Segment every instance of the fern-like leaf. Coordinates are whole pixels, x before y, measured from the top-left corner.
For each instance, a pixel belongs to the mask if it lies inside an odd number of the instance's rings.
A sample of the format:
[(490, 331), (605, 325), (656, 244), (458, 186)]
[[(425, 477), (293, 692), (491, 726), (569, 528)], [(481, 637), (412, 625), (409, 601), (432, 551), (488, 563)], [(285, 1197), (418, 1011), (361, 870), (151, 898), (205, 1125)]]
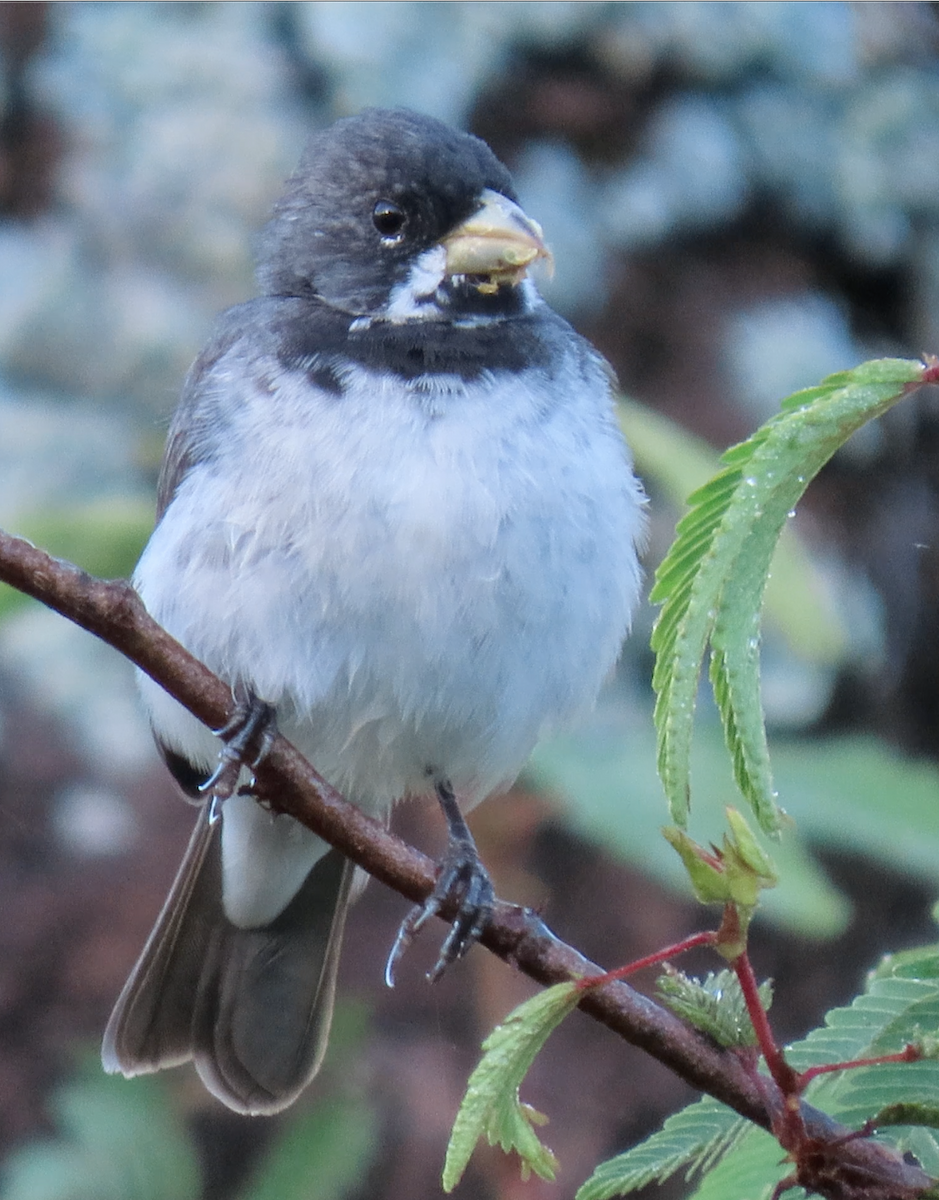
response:
[(532, 1172), (550, 1181), (556, 1176), (556, 1158), (535, 1134), (533, 1125), (545, 1123), (546, 1118), (519, 1100), (519, 1089), (536, 1055), (552, 1031), (577, 1005), (581, 993), (575, 983), (564, 983), (547, 989), (518, 1007), (489, 1036), (483, 1044), (483, 1057), (471, 1076), (450, 1137), (443, 1174), (443, 1187), (448, 1193), (458, 1184), (478, 1140), (484, 1135), (491, 1145), (499, 1144), (505, 1152), (515, 1150), (521, 1159), (523, 1178)]
[[(657, 991), (668, 1007), (680, 1017), (725, 1047), (756, 1046), (757, 1040), (740, 985), (735, 974), (729, 968), (716, 973), (710, 973), (703, 979), (692, 978), (677, 970), (671, 969), (660, 975), (656, 983)], [(759, 997), (764, 1010), (768, 1010), (772, 1004), (773, 991), (771, 981), (765, 981), (759, 988)]]
[[(685, 1167), (687, 1178), (700, 1173), (703, 1177), (692, 1200), (764, 1200), (784, 1173), (781, 1148), (769, 1134), (749, 1124), (717, 1101), (706, 1097), (665, 1121), (663, 1128), (631, 1150), (600, 1165), (578, 1193), (575, 1200), (610, 1200), (666, 1179)], [(850, 1005), (829, 1012), (824, 1025), (786, 1051), (788, 1062), (797, 1069), (894, 1052), (923, 1033), (939, 1029), (939, 947), (927, 947), (886, 959), (869, 980), (867, 990)], [(807, 1098), (840, 1121), (855, 1128), (882, 1114), (885, 1130), (879, 1134), (902, 1151), (912, 1151), (929, 1174), (939, 1174), (939, 1142), (933, 1130), (939, 1113), (939, 1062), (934, 1057), (920, 1062), (860, 1067), (817, 1078), (808, 1088)]]
[[(894, 1052), (939, 1027), (939, 948), (931, 946), (887, 958), (869, 980), (867, 990), (850, 1005), (831, 1010), (823, 1025), (786, 1051), (787, 1059), (799, 1071), (817, 1065)], [(849, 1127), (861, 1128), (867, 1120), (878, 1121), (878, 1137), (893, 1144), (900, 1152), (912, 1152), (929, 1175), (939, 1175), (939, 1144), (933, 1127), (939, 1113), (939, 1062), (932, 1058), (918, 1062), (860, 1067), (816, 1078), (806, 1093), (810, 1101)], [(783, 1172), (779, 1166), (781, 1150), (763, 1131), (754, 1128), (728, 1151), (725, 1161), (703, 1180), (692, 1200), (724, 1200), (729, 1196), (753, 1198), (768, 1197)]]
[(783, 403), (781, 411), (747, 440), (722, 456), (723, 471), (689, 498), (691, 509), (678, 524), (676, 540), (658, 571), (651, 599), (663, 605), (651, 641), (657, 657), (654, 675), (659, 771), (675, 824), (686, 825), (690, 798), (690, 754), (696, 694), (704, 656), (710, 644), (712, 655), (710, 675), (732, 761), (736, 782), (766, 833), (777, 833), (781, 818), (775, 800), (760, 699), (759, 676), (760, 608), (773, 551), (789, 515), (813, 477), (859, 426), (880, 415), (924, 377), (925, 367), (917, 362), (884, 358), (829, 377), (821, 385), (795, 394)]
[[(792, 1171), (792, 1164), (786, 1161), (778, 1142), (771, 1134), (755, 1126), (747, 1126), (744, 1132), (724, 1156), (704, 1174), (689, 1200), (769, 1200), (777, 1183)], [(786, 1200), (804, 1200), (805, 1194), (800, 1188), (786, 1194)]]
[(726, 1155), (751, 1128), (746, 1121), (716, 1100), (705, 1097), (666, 1120), (661, 1129), (632, 1149), (599, 1165), (577, 1193), (575, 1200), (607, 1200), (636, 1191), (652, 1183), (662, 1183), (684, 1167), (686, 1179), (706, 1169)]

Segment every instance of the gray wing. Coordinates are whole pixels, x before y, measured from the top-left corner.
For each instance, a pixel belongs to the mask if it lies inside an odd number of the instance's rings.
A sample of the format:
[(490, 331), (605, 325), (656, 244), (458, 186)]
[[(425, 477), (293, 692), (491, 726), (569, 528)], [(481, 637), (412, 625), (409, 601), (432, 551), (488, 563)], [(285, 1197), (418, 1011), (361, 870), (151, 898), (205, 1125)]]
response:
[(234, 343), (235, 337), (221, 333), (198, 356), (188, 374), (184, 384), (180, 401), (171, 422), (158, 481), (156, 519), (158, 523), (171, 502), (184, 478), (194, 466), (205, 459), (210, 450), (211, 409), (217, 409), (217, 399), (213, 397), (210, 385), (213, 371)]
[[(252, 385), (258, 393), (273, 397), (276, 392), (275, 378), (279, 366), (289, 370), (297, 367), (296, 354), (284, 341), (278, 325), (284, 305), (281, 299), (266, 297), (249, 301), (222, 314), (212, 338), (196, 359), (185, 380), (179, 404), (171, 422), (159, 478), (157, 498), (157, 522), (161, 519), (186, 477), (193, 468), (211, 459), (225, 447), (227, 431), (236, 415), (239, 389), (231, 383), (234, 377), (243, 385)], [(323, 381), (310, 367), (318, 355), (311, 350), (301, 359), (314, 389), (323, 387)], [(311, 323), (308, 319), (300, 323), (308, 333)], [(327, 371), (325, 384), (330, 387), (330, 377)]]

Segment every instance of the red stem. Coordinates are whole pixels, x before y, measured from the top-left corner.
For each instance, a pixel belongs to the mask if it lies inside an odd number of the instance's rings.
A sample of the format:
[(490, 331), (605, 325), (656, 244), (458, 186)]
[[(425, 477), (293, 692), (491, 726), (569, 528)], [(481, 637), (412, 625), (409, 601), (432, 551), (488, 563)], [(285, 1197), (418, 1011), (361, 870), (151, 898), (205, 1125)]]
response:
[(698, 946), (705, 945), (714, 945), (718, 935), (713, 931), (704, 931), (692, 935), (665, 948), (601, 975), (584, 977), (576, 983), (579, 990), (585, 990), (601, 986), (607, 983), (622, 979), (631, 974), (644, 968), (669, 959)]
[(770, 1026), (767, 1014), (759, 995), (759, 988), (747, 952), (745, 951), (731, 963), (739, 982), (759, 1046), (772, 1078), (787, 1099), (798, 1095), (801, 1090), (799, 1074), (790, 1067), (776, 1042)]
[(922, 1049), (914, 1044), (908, 1044), (902, 1051), (884, 1055), (819, 1065), (808, 1068), (799, 1074), (800, 1093), (817, 1076), (838, 1071), (894, 1063), (908, 1063), (918, 1061), (922, 1058)]

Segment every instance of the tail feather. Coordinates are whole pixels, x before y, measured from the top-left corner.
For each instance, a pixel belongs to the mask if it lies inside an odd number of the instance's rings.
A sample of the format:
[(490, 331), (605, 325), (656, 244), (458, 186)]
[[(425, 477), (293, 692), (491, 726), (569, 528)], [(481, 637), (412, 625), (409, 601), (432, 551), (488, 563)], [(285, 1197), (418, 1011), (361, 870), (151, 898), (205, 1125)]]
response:
[(193, 1059), (207, 1088), (233, 1110), (251, 1114), (274, 1113), (292, 1103), (318, 1070), (325, 1050), (332, 1014), (340, 945), (355, 867), (333, 850), (317, 862), (293, 900), (275, 920), (264, 927), (242, 930), (227, 920), (222, 907), (219, 824), (210, 824), (205, 810), (200, 815), (181, 866), (157, 923), (116, 1005), (105, 1034), (102, 1056), (105, 1069), (131, 1076)]
[(263, 928), (244, 930), (228, 924), (217, 932), (208, 966), (202, 977), (193, 1017), (193, 1041), (195, 1064), (208, 1089), (230, 1106), (249, 1113), (273, 1113), (291, 1104), (316, 1074), (325, 1053), (332, 1014), (342, 934), (354, 867), (337, 852), (332, 850), (317, 862), (295, 898), (275, 921)]
[(221, 915), (221, 873), (218, 826), (209, 823), (206, 810), (201, 811), (182, 862), (162, 910), (142, 952), (119, 997), (105, 1032), (101, 1058), (106, 1071), (132, 1076), (185, 1062), (192, 1057), (191, 1014), (213, 929)]

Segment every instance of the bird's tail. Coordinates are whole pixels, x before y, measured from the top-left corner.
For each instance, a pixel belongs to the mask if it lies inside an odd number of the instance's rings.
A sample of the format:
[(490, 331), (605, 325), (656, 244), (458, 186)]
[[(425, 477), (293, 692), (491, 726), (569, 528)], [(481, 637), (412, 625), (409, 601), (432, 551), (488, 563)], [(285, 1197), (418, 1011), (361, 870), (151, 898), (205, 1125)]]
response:
[(293, 900), (273, 922), (260, 928), (239, 929), (228, 920), (223, 912), (219, 825), (209, 822), (207, 809), (203, 809), (163, 910), (119, 998), (105, 1032), (102, 1057), (105, 1070), (133, 1076), (193, 1059), (205, 1086), (231, 1109), (247, 1114), (272, 1114), (290, 1105), (315, 1075), (325, 1052), (332, 1013), (341, 940), (355, 866), (333, 849), (318, 860)]

